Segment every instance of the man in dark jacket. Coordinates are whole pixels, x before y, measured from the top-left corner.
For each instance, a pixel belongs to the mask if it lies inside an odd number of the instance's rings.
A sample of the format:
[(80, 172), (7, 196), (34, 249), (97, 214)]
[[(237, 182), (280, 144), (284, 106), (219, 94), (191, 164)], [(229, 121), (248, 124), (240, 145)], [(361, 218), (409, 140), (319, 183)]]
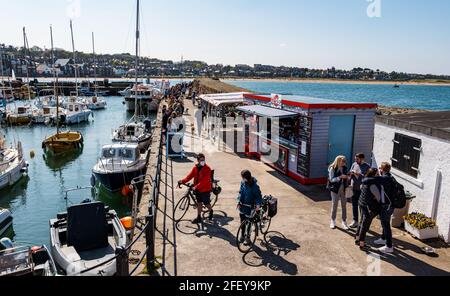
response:
[(390, 199), (394, 194), (395, 188), (395, 180), (391, 173), (391, 165), (386, 162), (382, 162), (380, 169), (380, 174), (381, 176), (377, 178), (383, 187), (385, 197), (381, 205), (381, 211), (380, 216), (381, 222), (383, 229), (383, 233), (381, 238), (375, 241), (375, 244), (384, 246), (378, 250), (383, 253), (389, 254), (394, 252), (393, 243), (391, 223), (391, 219), (395, 209), (394, 208)]
[(201, 215), (203, 210), (203, 206), (207, 207), (209, 211), (209, 220), (213, 220), (213, 210), (211, 204), (212, 180), (213, 176), (212, 170), (206, 163), (206, 158), (204, 154), (199, 154), (197, 158), (197, 163), (192, 170), (188, 176), (184, 179), (179, 181), (177, 185), (185, 184), (189, 182), (194, 178), (194, 185), (193, 189), (197, 200), (197, 207), (198, 215), (196, 219), (191, 222), (194, 224), (198, 224), (202, 222)]
[[(239, 209), (241, 224), (247, 219), (247, 216), (250, 216), (254, 208), (258, 212), (260, 209), (263, 202), (262, 195), (261, 191), (256, 179), (252, 175), (250, 171), (246, 170), (241, 173), (242, 179), (240, 188), (239, 195), (237, 199), (238, 203), (238, 211)], [(240, 239), (241, 243), (245, 241), (245, 235), (246, 235), (243, 231)]]

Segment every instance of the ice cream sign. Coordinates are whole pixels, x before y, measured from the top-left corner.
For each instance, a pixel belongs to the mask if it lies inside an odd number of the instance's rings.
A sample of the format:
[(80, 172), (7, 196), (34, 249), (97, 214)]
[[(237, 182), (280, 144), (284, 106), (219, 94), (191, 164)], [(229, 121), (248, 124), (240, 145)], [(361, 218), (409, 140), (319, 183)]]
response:
[(282, 107), (282, 96), (278, 94), (272, 94), (271, 97), (271, 103), (274, 108), (278, 108), (281, 109)]

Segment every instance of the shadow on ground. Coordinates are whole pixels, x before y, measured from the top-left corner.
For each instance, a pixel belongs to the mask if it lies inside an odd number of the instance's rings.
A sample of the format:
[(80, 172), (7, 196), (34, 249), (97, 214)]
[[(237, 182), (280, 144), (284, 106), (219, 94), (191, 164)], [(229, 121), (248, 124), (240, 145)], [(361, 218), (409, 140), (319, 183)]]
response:
[(248, 266), (257, 268), (258, 267), (267, 267), (274, 271), (283, 273), (282, 274), (295, 276), (299, 273), (297, 265), (286, 260), (284, 257), (290, 253), (299, 249), (300, 245), (287, 238), (282, 234), (278, 232), (270, 232), (265, 235), (264, 240), (261, 240), (259, 245), (254, 246), (253, 250), (243, 256), (243, 262)]

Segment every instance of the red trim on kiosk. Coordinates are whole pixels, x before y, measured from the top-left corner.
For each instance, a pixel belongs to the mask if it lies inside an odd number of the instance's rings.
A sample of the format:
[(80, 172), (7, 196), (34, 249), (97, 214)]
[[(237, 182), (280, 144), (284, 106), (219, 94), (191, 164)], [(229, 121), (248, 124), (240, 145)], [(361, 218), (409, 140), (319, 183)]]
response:
[[(282, 103), (287, 106), (298, 107), (306, 109), (352, 109), (350, 108), (357, 109), (375, 109), (379, 106), (377, 104), (369, 103), (361, 103), (363, 104), (355, 103), (338, 103), (334, 104), (332, 103), (324, 104), (322, 103), (312, 104), (300, 102), (295, 102), (287, 100), (282, 100)], [(259, 95), (249, 94), (244, 94), (244, 98), (267, 102), (271, 102), (271, 98)]]

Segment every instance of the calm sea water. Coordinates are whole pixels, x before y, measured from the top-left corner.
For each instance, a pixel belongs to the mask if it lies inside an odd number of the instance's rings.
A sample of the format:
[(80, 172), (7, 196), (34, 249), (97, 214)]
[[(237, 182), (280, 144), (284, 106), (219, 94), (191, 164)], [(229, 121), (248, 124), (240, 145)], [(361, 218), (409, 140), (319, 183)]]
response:
[[(11, 188), (0, 191), (0, 207), (9, 209), (13, 212), (14, 222), (13, 233), (8, 234), (18, 243), (34, 244), (49, 244), (49, 220), (56, 217), (57, 213), (65, 211), (70, 202), (78, 203), (87, 198), (95, 199), (95, 194), (91, 194), (90, 190), (80, 191), (69, 195), (69, 203), (64, 198), (65, 191), (72, 188), (90, 186), (91, 171), (98, 159), (102, 146), (111, 143), (112, 129), (121, 125), (129, 118), (121, 97), (107, 97), (108, 106), (106, 110), (94, 112), (94, 120), (88, 123), (72, 126), (71, 129), (80, 131), (84, 135), (85, 145), (82, 154), (50, 161), (44, 159), (41, 147), (42, 140), (55, 132), (54, 128), (43, 126), (2, 128), (9, 143), (19, 140), (22, 142), (25, 154), (29, 164), (29, 176)], [(101, 192), (99, 199), (118, 211), (119, 215), (126, 216), (130, 211), (120, 194), (112, 196), (108, 193)], [(34, 151), (36, 155), (32, 160), (30, 157), (30, 151)]]
[(450, 110), (450, 86), (427, 86), (403, 85), (399, 88), (395, 88), (391, 85), (359, 84), (318, 83), (280, 82), (270, 82), (229, 80), (225, 82), (256, 92), (263, 93), (271, 93), (288, 94), (306, 96), (342, 101), (363, 102), (377, 103), (381, 105), (409, 108), (414, 108), (437, 111)]

